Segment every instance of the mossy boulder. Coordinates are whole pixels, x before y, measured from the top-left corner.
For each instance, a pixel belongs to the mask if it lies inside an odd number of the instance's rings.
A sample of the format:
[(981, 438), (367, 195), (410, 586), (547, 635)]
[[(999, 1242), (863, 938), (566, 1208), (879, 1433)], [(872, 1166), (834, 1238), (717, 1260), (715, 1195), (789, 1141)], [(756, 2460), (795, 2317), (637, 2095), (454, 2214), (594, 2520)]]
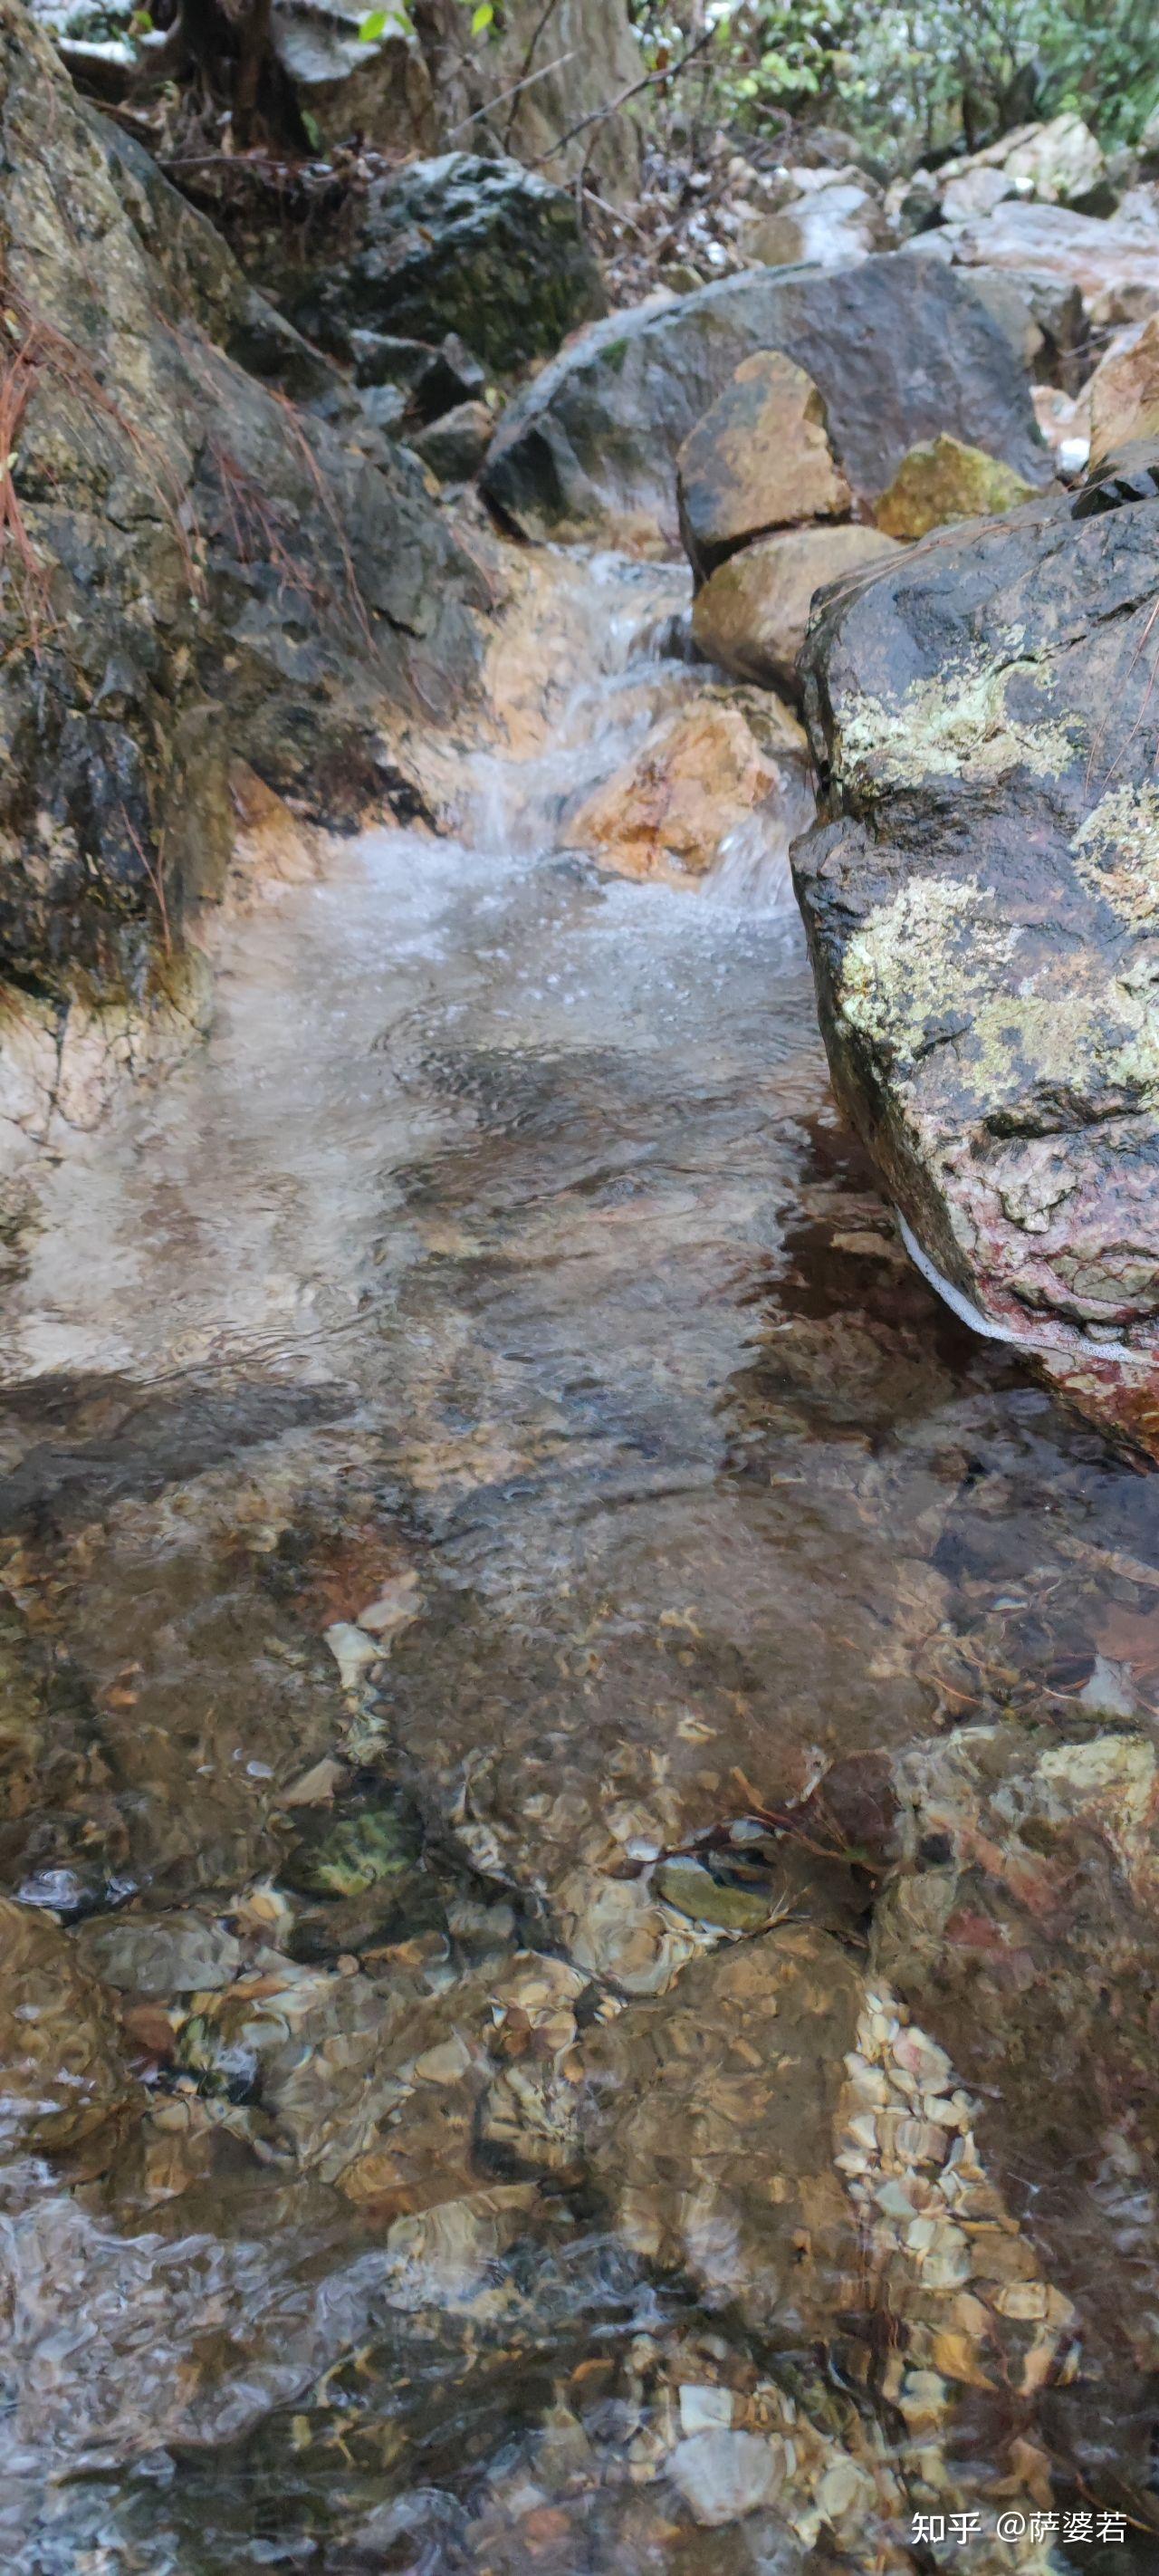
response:
[(553, 354), (568, 333), (606, 310), (599, 267), (585, 242), (573, 196), (514, 161), (451, 152), (371, 182), (359, 204), (354, 233), (332, 242), (321, 232), (307, 268), (274, 261), (265, 279), (300, 329), (341, 358), (351, 354), (353, 333), (367, 330), (430, 341), (455, 331), (491, 372), (508, 374), (534, 358)]
[(1000, 514), (1035, 496), (1035, 486), (1001, 460), (944, 432), (935, 439), (912, 447), (877, 505), (875, 513), (878, 529), (897, 540), (917, 540), (936, 527), (962, 519)]

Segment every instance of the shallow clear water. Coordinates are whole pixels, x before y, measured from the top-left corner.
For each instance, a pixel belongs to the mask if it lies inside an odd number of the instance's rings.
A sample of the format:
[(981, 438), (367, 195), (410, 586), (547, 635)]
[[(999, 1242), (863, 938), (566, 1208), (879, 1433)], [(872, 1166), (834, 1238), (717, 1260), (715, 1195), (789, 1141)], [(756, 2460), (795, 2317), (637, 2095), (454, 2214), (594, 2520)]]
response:
[[(552, 753), (476, 764), (470, 845), (375, 832), (231, 928), (208, 1045), (60, 1158), (6, 1309), (0, 1498), (6, 1592), (2, 1885), (48, 1948), (15, 1972), (44, 2051), (8, 2117), (0, 2242), (8, 2317), (0, 2530), (18, 2576), (233, 2576), (242, 2569), (604, 2572), (924, 2567), (914, 2513), (1021, 2510), (1025, 2536), (945, 2563), (1153, 2567), (1155, 1877), (1151, 1843), (1159, 1578), (1153, 1484), (1040, 1389), (1019, 1357), (974, 1341), (918, 1279), (829, 1096), (803, 944), (781, 862), (742, 842), (709, 885), (683, 892), (604, 879), (566, 847), (569, 804), (689, 681), (650, 647), (675, 596), (670, 576), (602, 563), (592, 570), (587, 655)], [(915, 2027), (948, 2054), (943, 2127), (911, 2086), (909, 2126), (969, 2138), (990, 2194), (959, 2225), (922, 2141), (901, 2142), (901, 2200), (871, 2201), (846, 2055)], [(1125, 2541), (1064, 2540), (1063, 2513), (1125, 2513)]]

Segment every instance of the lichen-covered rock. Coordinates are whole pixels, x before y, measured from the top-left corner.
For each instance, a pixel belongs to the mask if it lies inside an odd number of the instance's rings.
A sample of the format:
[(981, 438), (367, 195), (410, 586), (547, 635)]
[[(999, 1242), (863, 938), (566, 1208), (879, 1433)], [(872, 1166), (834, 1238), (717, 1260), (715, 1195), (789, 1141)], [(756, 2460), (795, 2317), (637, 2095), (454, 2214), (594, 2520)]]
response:
[[(0, 240), (6, 287), (0, 376), (11, 465), (0, 614), (0, 734), (7, 753), (0, 793), (0, 967), (51, 997), (129, 995), (178, 977), (185, 914), (220, 891), (232, 834), (228, 762), (239, 753), (275, 788), (299, 790), (332, 819), (381, 799), (391, 719), (453, 703), (473, 673), (476, 647), (468, 606), (479, 584), (414, 480), (419, 470), (372, 437), (347, 386), (247, 284), (210, 225), (181, 202), (139, 150), (80, 103), (45, 38), (14, 0), (0, 5)], [(51, 109), (51, 165), (43, 145)]]
[(846, 581), (894, 552), (894, 540), (880, 531), (850, 522), (837, 525), (779, 531), (756, 541), (728, 559), (696, 593), (691, 626), (695, 642), (708, 658), (741, 679), (796, 694), (798, 688), (797, 661), (806, 636), (814, 594), (831, 584)]
[(745, 357), (779, 349), (812, 377), (824, 401), (833, 451), (851, 487), (871, 498), (885, 489), (909, 447), (944, 430), (985, 449), (1041, 487), (1049, 472), (1025, 381), (1012, 361), (1009, 340), (960, 275), (941, 263), (898, 253), (828, 272), (751, 270), (665, 304), (613, 316), (577, 340), (511, 405), (499, 426), (482, 479), (490, 500), (527, 536), (602, 532), (653, 546), (678, 542), (673, 468), (683, 442)]
[[(1145, 1429), (1159, 1334), (1159, 1064), (1155, 1043), (1153, 937), (1159, 917), (1159, 719), (1153, 678), (1159, 593), (1159, 507), (1146, 497), (1077, 520), (1065, 499), (1028, 506), (1008, 520), (936, 535), (820, 614), (805, 649), (807, 708), (827, 815), (793, 858), (835, 1082), (924, 1258), (991, 1328), (1037, 1349), (1087, 1397)], [(1155, 492), (1146, 473), (1129, 488)]]
[(743, 359), (727, 386), (684, 441), (677, 460), (677, 489), (682, 537), (694, 571), (703, 579), (741, 545), (766, 530), (816, 518), (839, 518), (849, 509), (853, 495), (831, 451), (823, 399), (807, 372), (777, 350)]
[(959, 519), (1001, 513), (1035, 496), (1033, 486), (1009, 467), (980, 450), (942, 432), (934, 441), (914, 447), (901, 463), (889, 487), (876, 505), (877, 526), (898, 540), (915, 540), (934, 528)]
[(352, 354), (352, 334), (359, 329), (429, 340), (453, 330), (488, 368), (501, 374), (556, 351), (567, 333), (606, 310), (600, 271), (584, 239), (573, 197), (512, 159), (488, 160), (457, 151), (419, 162), (370, 184), (360, 202), (355, 237), (319, 235), (308, 269), (275, 262), (265, 277), (300, 329), (342, 358)]

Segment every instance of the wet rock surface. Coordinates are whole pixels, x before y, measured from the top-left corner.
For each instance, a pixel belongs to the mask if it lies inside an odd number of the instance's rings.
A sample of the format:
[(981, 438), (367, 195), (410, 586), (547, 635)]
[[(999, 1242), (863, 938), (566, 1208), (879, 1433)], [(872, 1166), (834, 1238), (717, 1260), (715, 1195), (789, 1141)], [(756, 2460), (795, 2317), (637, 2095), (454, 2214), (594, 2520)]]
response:
[[(303, 792), (316, 813), (348, 817), (381, 791), (389, 728), (425, 701), (448, 709), (468, 685), (478, 657), (469, 607), (481, 598), (478, 577), (390, 449), (351, 445), (352, 397), (335, 374), (244, 281), (215, 233), (165, 185), (145, 155), (82, 106), (44, 37), (14, 4), (0, 22), (0, 73), (5, 154), (0, 213), (5, 239), (13, 531), (4, 612), (3, 724), (12, 753), (0, 802), (5, 884), (0, 911), (0, 963), (55, 1004), (74, 995), (139, 1000), (151, 981), (198, 1021), (181, 950), (186, 917), (221, 893), (233, 831), (227, 764), (240, 753), (275, 787)], [(94, 292), (89, 246), (101, 241), (101, 293)], [(52, 113), (52, 174), (43, 159), (47, 101)]]
[(795, 696), (799, 694), (798, 659), (806, 637), (815, 594), (833, 584), (840, 584), (892, 553), (894, 540), (879, 530), (850, 523), (777, 532), (751, 544), (723, 564), (698, 591), (693, 607), (692, 634), (707, 657), (741, 679)]
[(785, 851), (813, 809), (806, 778), (804, 738), (786, 711), (765, 727), (750, 725), (742, 708), (706, 692), (655, 723), (638, 750), (570, 819), (569, 838), (627, 876), (680, 882), (703, 877), (721, 858), (732, 836), (748, 832), (755, 845)]
[(677, 487), (682, 539), (695, 573), (704, 579), (738, 548), (769, 529), (814, 519), (843, 518), (853, 497), (831, 451), (823, 400), (809, 375), (777, 351), (745, 359), (682, 446), (677, 462)]
[(999, 1327), (1057, 1356), (1058, 1365), (1147, 1434), (1155, 1330), (1150, 945), (1154, 890), (1152, 652), (1156, 575), (1154, 502), (1116, 499), (1118, 485), (1082, 496), (1097, 515), (1076, 517), (1068, 503), (1032, 505), (978, 531), (944, 532), (823, 613), (806, 650), (814, 747), (826, 775), (829, 819), (800, 847), (795, 860), (835, 1079), (919, 1245), (941, 1274)]
[[(1149, 1926), (1158, 1578), (1150, 1486), (1007, 1352), (970, 1338), (918, 1275), (831, 1100), (780, 834), (718, 838), (694, 879), (619, 881), (576, 848), (575, 816), (600, 795), (621, 824), (657, 746), (710, 711), (756, 772), (802, 770), (796, 719), (759, 690), (725, 692), (681, 655), (690, 602), (682, 569), (520, 552), (486, 676), (493, 716), (484, 747), (446, 746), (463, 842), (386, 829), (286, 869), (238, 919), (208, 1044), (48, 1164), (9, 1216), (0, 1428), (0, 1875), (7, 1946), (0, 2536), (14, 2576), (136, 2566), (155, 2576), (234, 2576), (281, 2561), (332, 2576), (771, 2576), (928, 2576), (913, 2516), (1022, 2509), (1021, 2537), (971, 2549), (983, 2576), (1058, 2576), (1058, 2548), (1031, 2523), (1066, 2504), (1133, 2517), (1117, 2566), (1146, 2569), (1156, 2523), (1146, 2458), (1152, 2300)], [(1108, 544), (1132, 511), (1057, 523), (1070, 545)], [(1133, 540), (1117, 577), (1142, 616), (1146, 551)], [(1043, 2019), (1035, 1980), (1049, 1944), (1068, 1972)]]
[(606, 309), (599, 268), (583, 237), (574, 201), (564, 189), (511, 159), (490, 160), (461, 152), (413, 162), (402, 171), (371, 182), (360, 207), (356, 239), (317, 247), (305, 275), (274, 263), (266, 277), (296, 325), (340, 357), (349, 355), (356, 330), (429, 339), (444, 331), (456, 332), (486, 368), (503, 374), (554, 352), (566, 334)]
[(871, 497), (884, 490), (910, 446), (945, 431), (982, 448), (1041, 487), (1048, 472), (1025, 385), (1011, 365), (1009, 340), (962, 279), (941, 264), (900, 253), (834, 271), (750, 271), (653, 309), (609, 317), (549, 365), (503, 417), (483, 475), (484, 488), (497, 508), (523, 533), (535, 536), (582, 531), (646, 543), (676, 542), (672, 470), (680, 447), (743, 360), (760, 351), (779, 350), (812, 378), (824, 402), (832, 447), (850, 485)]

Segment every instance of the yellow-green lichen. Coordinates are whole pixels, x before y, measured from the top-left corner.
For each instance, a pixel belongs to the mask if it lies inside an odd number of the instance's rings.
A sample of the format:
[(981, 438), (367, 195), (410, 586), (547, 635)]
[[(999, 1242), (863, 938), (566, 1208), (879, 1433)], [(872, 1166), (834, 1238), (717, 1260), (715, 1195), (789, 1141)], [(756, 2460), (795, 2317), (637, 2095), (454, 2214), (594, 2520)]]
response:
[(1007, 691), (1017, 674), (1032, 675), (1044, 693), (1051, 681), (1034, 660), (1024, 659), (999, 666), (991, 662), (915, 683), (895, 705), (865, 695), (841, 719), (836, 765), (847, 780), (862, 774), (892, 784), (915, 784), (932, 775), (956, 775), (968, 780), (1002, 776), (1022, 766), (1041, 778), (1062, 776), (1081, 750), (1081, 720), (1073, 715), (1065, 719), (1013, 717), (1007, 707)]
[(1071, 845), (1076, 873), (1088, 891), (1106, 901), (1122, 921), (1135, 928), (1146, 928), (1159, 921), (1159, 789), (1150, 783), (1140, 786), (1123, 785), (1103, 796), (1082, 824)]
[(862, 1034), (889, 1047), (898, 1058), (911, 1060), (940, 1032), (950, 1033), (964, 1016), (971, 1021), (1011, 959), (1021, 933), (1017, 926), (1003, 927), (994, 915), (995, 893), (970, 879), (916, 878), (904, 884), (888, 902), (875, 910), (849, 944), (842, 968), (841, 1005), (848, 1022)]

